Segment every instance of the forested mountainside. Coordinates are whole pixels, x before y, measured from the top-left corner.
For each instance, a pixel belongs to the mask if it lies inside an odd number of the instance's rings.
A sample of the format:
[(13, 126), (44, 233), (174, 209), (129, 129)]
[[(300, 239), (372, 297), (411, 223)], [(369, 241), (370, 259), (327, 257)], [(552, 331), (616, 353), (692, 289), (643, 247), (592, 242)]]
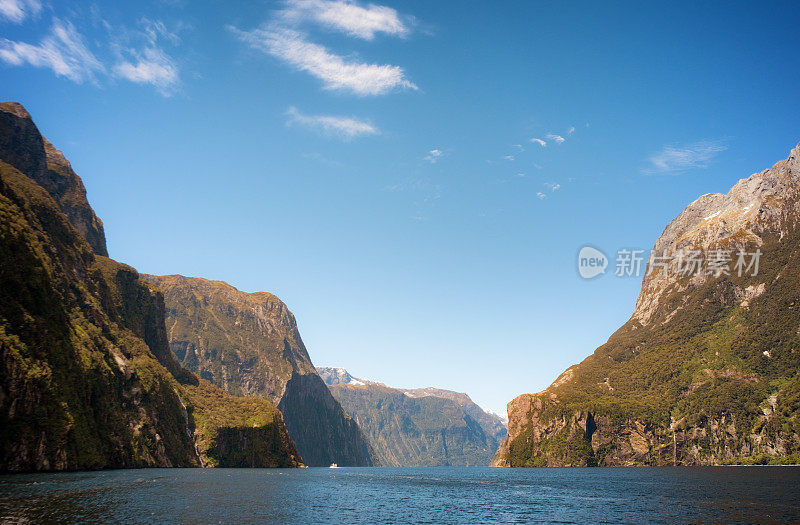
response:
[(0, 471), (70, 470), (128, 467), (211, 466), (299, 466), (302, 461), (283, 423), (280, 412), (268, 400), (233, 397), (182, 368), (170, 353), (165, 329), (163, 296), (156, 288), (140, 279), (135, 269), (107, 258), (102, 224), (89, 206), (83, 185), (66, 160), (39, 133), (27, 111), (17, 103), (1, 103), (0, 108)]
[(544, 392), (521, 395), (508, 404), (509, 432), (492, 462), (498, 466), (632, 465), (702, 465), (800, 462), (800, 174), (800, 145), (784, 160), (739, 182), (726, 194), (708, 194), (697, 199), (666, 227), (656, 243), (632, 318), (582, 363), (569, 368)]

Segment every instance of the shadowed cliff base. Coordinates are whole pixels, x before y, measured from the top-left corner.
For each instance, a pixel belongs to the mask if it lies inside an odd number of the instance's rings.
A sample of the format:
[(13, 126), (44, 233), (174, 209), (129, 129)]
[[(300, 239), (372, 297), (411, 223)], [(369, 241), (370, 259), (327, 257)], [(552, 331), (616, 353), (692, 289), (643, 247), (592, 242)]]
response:
[(350, 417), (330, 393), (327, 387), (319, 376), (315, 374), (300, 375), (295, 373), (287, 383), (285, 392), (278, 407), (284, 415), (286, 425), (303, 457), (305, 463), (311, 466), (327, 466), (334, 462), (341, 466), (373, 466), (373, 460), (362, 432), (355, 420)]

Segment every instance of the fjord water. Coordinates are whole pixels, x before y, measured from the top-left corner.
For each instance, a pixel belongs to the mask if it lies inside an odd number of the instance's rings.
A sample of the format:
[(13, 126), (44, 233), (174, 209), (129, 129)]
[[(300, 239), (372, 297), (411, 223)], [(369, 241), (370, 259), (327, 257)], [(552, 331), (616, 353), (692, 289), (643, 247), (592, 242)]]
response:
[(800, 493), (800, 468), (765, 467), (709, 468), (501, 469), (479, 467), (436, 467), (426, 468), (202, 469), (155, 469), (1, 476), (0, 481), (0, 522), (36, 521), (217, 523), (221, 522), (378, 523), (591, 522), (778, 522), (800, 520), (797, 504)]

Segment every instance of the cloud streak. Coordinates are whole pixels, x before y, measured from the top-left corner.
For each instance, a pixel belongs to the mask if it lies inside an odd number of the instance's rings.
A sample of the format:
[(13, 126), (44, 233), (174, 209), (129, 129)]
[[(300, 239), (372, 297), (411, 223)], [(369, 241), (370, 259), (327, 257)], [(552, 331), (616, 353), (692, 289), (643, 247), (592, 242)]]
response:
[(96, 73), (104, 72), (105, 68), (95, 56), (87, 47), (82, 36), (78, 33), (70, 22), (63, 22), (55, 18), (49, 35), (43, 38), (38, 45), (5, 39), (0, 39), (0, 60), (14, 66), (30, 65), (36, 67), (51, 69), (58, 76), (62, 76), (79, 84), (85, 81), (96, 83)]
[(351, 117), (345, 117), (325, 115), (306, 115), (301, 113), (294, 107), (290, 107), (285, 114), (288, 116), (287, 125), (299, 124), (326, 135), (330, 135), (349, 140), (361, 136), (380, 134), (380, 130), (369, 122)]
[(296, 30), (281, 28), (256, 29), (251, 31), (242, 31), (232, 27), (230, 29), (242, 41), (254, 49), (264, 52), (280, 59), (301, 71), (307, 72), (321, 80), (325, 89), (347, 91), (362, 96), (383, 95), (399, 88), (418, 90), (417, 86), (407, 79), (403, 69), (399, 66), (371, 64), (349, 60), (333, 53), (323, 46), (307, 41), (304, 35)]
[(324, 89), (348, 92), (361, 96), (383, 95), (398, 90), (418, 90), (417, 86), (407, 78), (403, 68), (395, 65), (370, 63), (348, 56), (339, 55), (324, 46), (310, 41), (305, 27), (309, 24), (341, 32), (349, 36), (365, 40), (373, 40), (378, 33), (403, 38), (410, 33), (409, 27), (392, 7), (370, 4), (364, 5), (354, 0), (285, 0), (284, 8), (274, 12), (271, 20), (260, 27), (252, 30), (242, 30), (231, 26), (227, 27), (239, 40), (253, 48), (277, 58), (297, 70), (311, 74), (322, 82)]
[(141, 53), (135, 52), (137, 56), (133, 62), (125, 60), (115, 65), (113, 69), (115, 75), (133, 82), (143, 84), (149, 84), (157, 88), (163, 95), (168, 96), (179, 82), (178, 70), (171, 58), (158, 47), (147, 47)]
[(706, 168), (711, 160), (728, 147), (720, 141), (712, 141), (706, 140), (683, 146), (668, 145), (663, 147), (659, 153), (653, 155), (647, 159), (650, 165), (641, 171), (645, 173), (661, 173), (680, 172), (697, 168)]
[(330, 29), (339, 31), (354, 37), (366, 40), (373, 40), (377, 33), (383, 33), (391, 36), (406, 37), (410, 31), (408, 27), (400, 18), (396, 10), (386, 6), (370, 4), (365, 7), (353, 1), (331, 0), (288, 0), (286, 9), (279, 13), (279, 18), (288, 23), (297, 24), (307, 21), (311, 21)]
[(530, 141), (531, 143), (535, 143), (541, 146), (542, 147), (546, 147), (547, 143), (543, 140), (539, 138), (531, 138)]
[(13, 23), (18, 24), (22, 23), (26, 18), (33, 17), (39, 14), (43, 8), (40, 0), (0, 0), (0, 19), (4, 19)]
[(162, 22), (143, 20), (146, 25), (143, 31), (130, 31), (123, 27), (113, 27), (103, 20), (110, 37), (107, 44), (115, 60), (101, 60), (89, 49), (84, 38), (71, 22), (54, 18), (50, 31), (36, 44), (0, 38), (0, 61), (13, 66), (28, 66), (51, 69), (56, 76), (67, 78), (76, 83), (89, 82), (98, 86), (100, 78), (116, 77), (141, 84), (150, 84), (166, 96), (172, 93), (179, 82), (178, 68), (174, 61), (158, 44), (158, 38), (165, 38), (176, 44), (179, 40), (177, 36), (168, 32)]
[(145, 25), (144, 29), (127, 35), (127, 39), (135, 42), (140, 47), (125, 47), (117, 44), (117, 62), (112, 69), (113, 75), (138, 84), (148, 84), (154, 87), (164, 96), (170, 96), (177, 88), (180, 82), (179, 68), (173, 59), (159, 44), (160, 39), (166, 40), (174, 45), (180, 42), (178, 35), (169, 31), (161, 21), (150, 21), (146, 19), (142, 21)]
[(556, 144), (561, 144), (565, 142), (565, 138), (559, 135), (551, 133), (550, 133), (546, 135), (547, 138), (552, 141), (558, 143)]

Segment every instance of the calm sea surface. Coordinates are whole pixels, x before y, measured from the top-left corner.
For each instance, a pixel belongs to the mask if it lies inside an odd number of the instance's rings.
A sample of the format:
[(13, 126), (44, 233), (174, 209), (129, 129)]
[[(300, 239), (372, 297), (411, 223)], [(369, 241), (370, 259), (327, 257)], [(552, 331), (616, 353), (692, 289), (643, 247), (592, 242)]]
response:
[(573, 523), (598, 522), (775, 522), (800, 520), (800, 468), (761, 467), (735, 468), (496, 469), (476, 467), (435, 468), (245, 469), (157, 469), (0, 476), (0, 519), (4, 522), (51, 521), (215, 523), (219, 522), (332, 523), (475, 523), (492, 522), (511, 523), (544, 522)]

